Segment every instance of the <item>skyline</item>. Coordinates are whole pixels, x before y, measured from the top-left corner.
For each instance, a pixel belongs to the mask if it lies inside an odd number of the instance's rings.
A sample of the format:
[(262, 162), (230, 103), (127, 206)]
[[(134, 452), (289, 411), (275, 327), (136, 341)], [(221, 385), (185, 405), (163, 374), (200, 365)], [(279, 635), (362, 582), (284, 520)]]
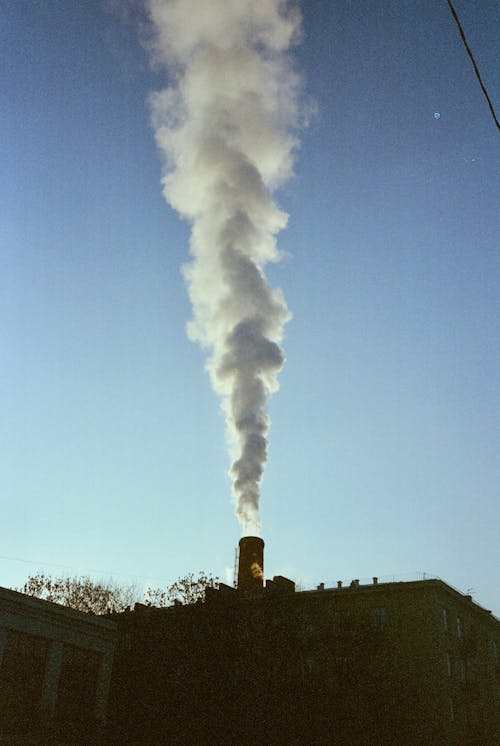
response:
[[(498, 258), (498, 135), (446, 3), (317, 3), (302, 3), (303, 41), (292, 53), (314, 115), (302, 133), (292, 179), (275, 194), (277, 205), (291, 217), (277, 240), (285, 261), (268, 269), (270, 285), (282, 288), (293, 317), (286, 327), (280, 389), (272, 398), (269, 458), (262, 484), (262, 535), (266, 543), (266, 576), (282, 573), (307, 584), (425, 572), (438, 575), (499, 615), (498, 564), (498, 332), (500, 277)], [(204, 369), (206, 355), (188, 340), (184, 329), (192, 314), (180, 268), (188, 261), (189, 226), (168, 207), (161, 194), (161, 163), (150, 122), (149, 95), (169, 83), (162, 70), (151, 68), (138, 36), (135, 6), (94, 1), (81, 5), (51, 0), (43, 4), (9, 2), (0, 10), (6, 63), (1, 74), (4, 103), (1, 316), (5, 323), (2, 348), (2, 541), (0, 586), (20, 585), (30, 572), (62, 565), (81, 575), (96, 567), (123, 580), (137, 576), (156, 585), (200, 568), (224, 578), (240, 534), (231, 503), (223, 416)], [(489, 2), (454, 4), (491, 96), (498, 87), (494, 32), (498, 8)], [(38, 559), (32, 566), (2, 558)]]

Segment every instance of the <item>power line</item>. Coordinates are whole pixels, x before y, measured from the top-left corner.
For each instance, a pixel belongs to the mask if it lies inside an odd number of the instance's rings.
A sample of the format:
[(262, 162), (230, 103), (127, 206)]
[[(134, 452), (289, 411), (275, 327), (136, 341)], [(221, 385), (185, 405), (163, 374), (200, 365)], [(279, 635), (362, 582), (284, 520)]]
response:
[[(94, 573), (96, 574), (107, 575), (111, 577), (118, 576), (133, 578), (137, 580), (144, 580), (149, 582), (154, 581), (165, 583), (171, 582), (164, 578), (149, 576), (143, 576), (131, 573), (119, 572), (94, 568), (79, 568), (78, 572)], [(0, 560), (13, 561), (32, 565), (52, 567), (75, 572), (76, 568), (73, 566), (30, 559), (0, 555)]]
[(482, 80), (479, 70), (467, 41), (459, 19), (451, 0), (446, 0), (459, 31), (461, 37), (468, 55), (471, 61), (477, 78), (484, 95), (488, 103), (489, 108), (495, 123), (500, 132), (500, 124), (497, 117), (492, 103), (486, 88)]

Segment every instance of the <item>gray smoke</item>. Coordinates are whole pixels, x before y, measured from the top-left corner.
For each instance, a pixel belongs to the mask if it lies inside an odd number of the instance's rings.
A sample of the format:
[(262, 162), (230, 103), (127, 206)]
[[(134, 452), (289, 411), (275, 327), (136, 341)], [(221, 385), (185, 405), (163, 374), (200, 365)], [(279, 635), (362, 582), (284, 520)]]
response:
[(188, 336), (211, 352), (207, 365), (213, 387), (222, 398), (232, 462), (231, 473), (236, 511), (245, 533), (259, 532), (259, 489), (267, 454), (267, 435), (270, 423), (266, 408), (266, 397), (278, 388), (277, 375), (285, 360), (280, 346), (285, 322), (291, 317), (280, 289), (271, 289), (262, 270), (267, 263), (281, 259), (274, 235), (286, 225), (287, 215), (276, 207), (270, 193), (290, 176), (295, 139), (290, 132), (296, 122), (298, 81), (286, 53), (298, 35), (301, 15), (287, 0), (148, 0), (148, 10), (154, 33), (150, 45), (155, 63), (167, 67), (170, 86), (152, 96), (153, 122), (157, 143), (165, 159), (164, 198), (192, 224), (190, 251), (193, 260), (183, 268), (194, 315), (188, 326)]

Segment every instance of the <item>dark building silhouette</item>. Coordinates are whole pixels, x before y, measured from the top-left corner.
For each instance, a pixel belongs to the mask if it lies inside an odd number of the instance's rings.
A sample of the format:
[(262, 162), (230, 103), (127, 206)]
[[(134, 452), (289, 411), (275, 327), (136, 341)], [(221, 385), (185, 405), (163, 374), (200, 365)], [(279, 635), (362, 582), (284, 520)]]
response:
[[(350, 586), (296, 592), (293, 582), (278, 576), (263, 587), (247, 590), (224, 586), (207, 592), (205, 603), (159, 609), (136, 605), (135, 610), (117, 616), (119, 637), (110, 698), (109, 744), (260, 744), (419, 745), (493, 746), (498, 744), (499, 666), (500, 623), (490, 612), (438, 579), (420, 581), (361, 584), (355, 580)], [(241, 557), (255, 559), (251, 541), (249, 554), (240, 547), (239, 577), (248, 579)]]
[(105, 722), (109, 687), (116, 636), (116, 625), (109, 620), (87, 614), (4, 588), (0, 588), (0, 744), (35, 744), (42, 746), (49, 744), (102, 744)]

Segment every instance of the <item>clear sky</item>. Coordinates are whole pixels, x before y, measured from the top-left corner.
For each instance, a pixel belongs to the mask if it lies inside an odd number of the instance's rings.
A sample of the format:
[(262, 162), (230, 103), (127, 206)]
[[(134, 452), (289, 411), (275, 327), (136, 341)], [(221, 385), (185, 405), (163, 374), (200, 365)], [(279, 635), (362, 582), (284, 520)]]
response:
[[(303, 0), (303, 41), (293, 54), (304, 78), (304, 96), (318, 110), (302, 133), (293, 177), (274, 197), (291, 218), (278, 240), (286, 259), (267, 272), (272, 285), (281, 287), (293, 316), (283, 341), (287, 360), (271, 403), (270, 452), (262, 488), (262, 535), (266, 542), (266, 575), (285, 574), (308, 585), (373, 577), (406, 579), (421, 571), (439, 576), (499, 614), (499, 488), (499, 136), (445, 1), (410, 0)], [(165, 203), (161, 193), (161, 166), (150, 123), (148, 95), (166, 84), (164, 72), (152, 69), (137, 34), (138, 13), (113, 0), (9, 0), (0, 7), (1, 184), (0, 275), (1, 364), (0, 586), (20, 585), (33, 570), (117, 577), (118, 581), (160, 585), (200, 568), (226, 578), (240, 533), (231, 503), (223, 417), (204, 368), (205, 354), (184, 333), (191, 311), (180, 269), (188, 257), (189, 226)], [(454, 2), (486, 85), (498, 112), (500, 83), (495, 40), (500, 13), (495, 0)]]

